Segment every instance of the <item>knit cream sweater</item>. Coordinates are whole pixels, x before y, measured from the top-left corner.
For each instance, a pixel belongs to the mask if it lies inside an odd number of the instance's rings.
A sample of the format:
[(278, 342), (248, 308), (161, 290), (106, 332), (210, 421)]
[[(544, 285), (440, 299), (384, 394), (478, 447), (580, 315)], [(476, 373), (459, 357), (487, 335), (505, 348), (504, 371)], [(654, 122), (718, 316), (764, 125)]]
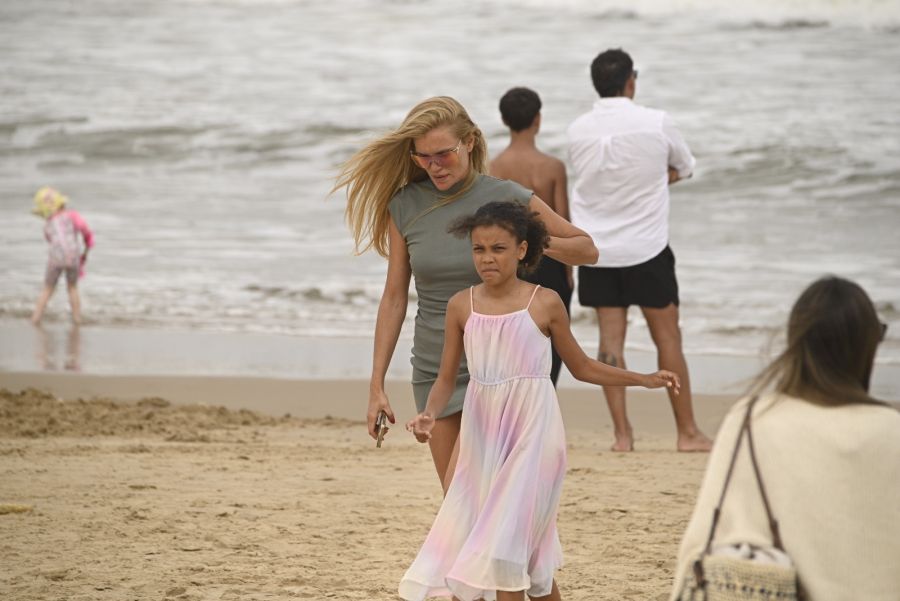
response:
[[(775, 518), (779, 521), (784, 547), (795, 563), (802, 585), (812, 601), (900, 601), (900, 411), (887, 407), (855, 404), (836, 407), (824, 407), (783, 395), (769, 394), (760, 398), (753, 410), (752, 429), (759, 465)], [(693, 563), (703, 550), (748, 399), (742, 399), (731, 409), (719, 429), (691, 520), (684, 535), (679, 552), (676, 577), (671, 599), (676, 600)], [(740, 451), (713, 544), (745, 542), (770, 546), (771, 538), (745, 440)]]

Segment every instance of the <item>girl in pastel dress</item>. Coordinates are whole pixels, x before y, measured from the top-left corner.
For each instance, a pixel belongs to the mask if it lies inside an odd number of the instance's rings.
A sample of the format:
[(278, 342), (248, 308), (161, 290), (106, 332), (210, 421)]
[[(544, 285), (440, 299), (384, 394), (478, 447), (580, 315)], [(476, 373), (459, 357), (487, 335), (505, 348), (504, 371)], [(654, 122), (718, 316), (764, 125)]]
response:
[[(80, 299), (77, 287), (78, 280), (83, 274), (83, 268), (89, 250), (94, 244), (93, 234), (85, 221), (79, 213), (66, 207), (68, 198), (53, 188), (43, 187), (35, 193), (33, 213), (45, 219), (44, 235), (49, 245), (49, 253), (42, 292), (38, 299), (31, 319), (34, 324), (39, 324), (47, 304), (61, 275), (65, 273), (73, 323), (79, 324), (81, 319), (80, 310)], [(79, 234), (84, 239), (83, 251), (78, 240)]]
[(464, 349), (470, 374), (461, 427), (458, 462), (443, 503), (420, 552), (400, 582), (399, 593), (403, 599), (419, 601), (431, 597), (453, 597), (460, 600), (523, 601), (527, 595), (532, 599), (561, 599), (553, 579), (563, 560), (555, 520), (566, 463), (565, 433), (554, 386), (550, 380), (551, 338), (567, 368), (577, 379), (603, 385), (636, 385), (651, 388), (669, 386), (677, 391), (680, 383), (674, 372), (662, 371), (645, 375), (608, 366), (586, 356), (571, 333), (566, 309), (556, 292), (518, 279), (519, 270), (537, 265), (548, 237), (545, 227), (527, 208), (512, 202), (491, 202), (453, 224), (450, 231), (458, 236), (470, 236), (475, 267), (482, 283), (454, 294), (447, 307), (444, 346), (438, 378), (429, 395), (425, 410), (406, 424), (420, 442), (427, 441), (436, 420), (453, 391), (457, 369)]

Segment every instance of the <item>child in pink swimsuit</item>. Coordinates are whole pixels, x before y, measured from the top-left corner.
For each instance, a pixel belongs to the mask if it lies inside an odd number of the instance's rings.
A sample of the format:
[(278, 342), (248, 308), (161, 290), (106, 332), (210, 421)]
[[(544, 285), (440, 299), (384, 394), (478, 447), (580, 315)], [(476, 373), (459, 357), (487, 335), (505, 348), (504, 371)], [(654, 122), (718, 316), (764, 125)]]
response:
[[(38, 300), (31, 319), (34, 324), (38, 324), (42, 318), (44, 310), (55, 288), (61, 274), (65, 272), (73, 323), (80, 324), (80, 300), (77, 288), (77, 281), (83, 273), (83, 266), (86, 260), (88, 251), (94, 244), (93, 235), (86, 222), (76, 211), (66, 208), (68, 198), (53, 188), (43, 186), (35, 195), (33, 213), (45, 219), (44, 235), (50, 246), (43, 290)], [(84, 250), (81, 250), (78, 238), (79, 232), (84, 239)]]

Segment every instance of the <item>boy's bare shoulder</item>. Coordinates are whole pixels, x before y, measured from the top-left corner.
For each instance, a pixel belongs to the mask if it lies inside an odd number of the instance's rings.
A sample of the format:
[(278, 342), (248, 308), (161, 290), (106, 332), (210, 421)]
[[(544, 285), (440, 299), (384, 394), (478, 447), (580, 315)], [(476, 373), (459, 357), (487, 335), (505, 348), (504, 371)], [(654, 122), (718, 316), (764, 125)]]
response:
[(490, 161), (489, 166), (489, 172), (491, 176), (500, 179), (510, 179), (510, 172), (515, 164), (515, 161), (510, 158), (508, 149), (505, 149)]
[(547, 169), (556, 172), (562, 171), (564, 174), (566, 169), (564, 162), (558, 158), (554, 156), (541, 152), (543, 159), (544, 164)]

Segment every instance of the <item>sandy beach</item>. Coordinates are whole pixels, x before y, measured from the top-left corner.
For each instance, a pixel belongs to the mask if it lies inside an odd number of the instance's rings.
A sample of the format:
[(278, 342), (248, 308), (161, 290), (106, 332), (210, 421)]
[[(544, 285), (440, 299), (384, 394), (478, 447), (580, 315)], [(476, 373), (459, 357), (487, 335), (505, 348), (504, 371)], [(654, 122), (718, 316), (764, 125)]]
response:
[[(388, 265), (375, 251), (357, 255), (347, 222), (345, 194), (332, 191), (341, 165), (368, 142), (397, 127), (412, 106), (427, 96), (449, 94), (466, 106), (493, 157), (509, 142), (497, 101), (512, 86), (528, 86), (543, 98), (539, 148), (567, 162), (570, 190), (576, 185), (567, 129), (598, 100), (589, 75), (591, 59), (604, 47), (628, 49), (641, 73), (636, 102), (669, 113), (697, 157), (696, 174), (672, 188), (668, 234), (677, 259), (680, 320), (698, 424), (710, 437), (753, 376), (782, 349), (789, 308), (806, 285), (827, 273), (854, 279), (868, 291), (887, 330), (876, 359), (870, 392), (900, 406), (900, 144), (900, 117), (893, 107), (900, 80), (900, 3), (871, 0), (743, 3), (585, 0), (501, 0), (468, 6), (435, 2), (328, 1), (0, 2), (0, 34), (7, 63), (0, 135), (0, 273), (0, 601), (396, 600), (397, 585), (423, 541), (442, 499), (429, 452), (401, 427), (413, 413), (410, 354), (419, 291), (410, 288), (404, 325), (385, 377), (398, 424), (378, 450), (362, 424), (374, 336)], [(557, 575), (564, 600), (668, 599), (679, 542), (692, 508), (708, 455), (676, 453), (673, 415), (663, 391), (629, 391), (629, 409), (637, 451), (612, 454), (612, 428), (602, 392), (562, 371), (559, 395), (570, 451), (558, 522), (566, 564)], [(30, 213), (34, 191), (47, 184), (63, 191), (97, 235), (79, 290), (83, 320), (73, 326), (65, 286), (59, 285), (40, 327), (29, 323), (49, 257), (43, 222)], [(634, 308), (628, 317), (626, 354), (629, 370), (655, 372), (658, 358), (646, 319)], [(570, 315), (575, 338), (590, 357), (598, 354), (597, 312), (575, 300)]]
[[(394, 599), (398, 580), (418, 550), (442, 498), (426, 448), (398, 429), (391, 433), (382, 449), (376, 449), (355, 414), (363, 402), (364, 381), (259, 381), (237, 378), (117, 378), (56, 374), (18, 374), (0, 373), (0, 553), (10, 561), (0, 577), (0, 597), (19, 600), (74, 599)], [(688, 517), (707, 456), (675, 453), (671, 414), (661, 393), (641, 392), (631, 395), (638, 450), (630, 455), (607, 452), (612, 432), (598, 392), (563, 388), (559, 394), (568, 430), (569, 462), (559, 521), (566, 564), (557, 577), (567, 599), (665, 599), (668, 593), (679, 539)], [(705, 395), (695, 400), (700, 425), (712, 433), (732, 399)], [(402, 418), (412, 411), (402, 382), (394, 382), (395, 404)], [(252, 389), (269, 398), (242, 401), (258, 411), (242, 410), (234, 397)], [(147, 390), (167, 393), (175, 403)], [(97, 391), (112, 391), (120, 401)]]

